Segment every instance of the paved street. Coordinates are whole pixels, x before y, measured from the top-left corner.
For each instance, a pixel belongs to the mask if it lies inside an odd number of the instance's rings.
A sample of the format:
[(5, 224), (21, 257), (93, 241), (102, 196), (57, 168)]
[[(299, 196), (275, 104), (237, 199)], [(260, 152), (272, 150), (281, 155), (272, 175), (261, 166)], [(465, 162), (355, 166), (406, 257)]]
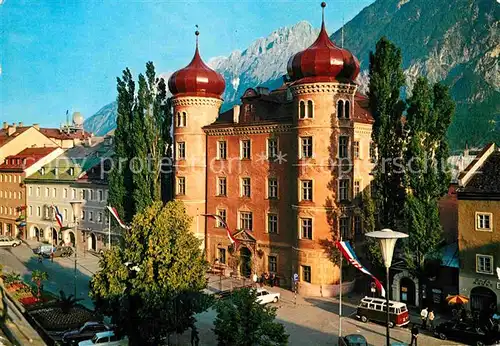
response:
[[(338, 300), (327, 298), (303, 298), (298, 295), (295, 305), (293, 292), (277, 288), (272, 288), (271, 291), (279, 291), (283, 299), (276, 305), (278, 309), (278, 320), (284, 324), (290, 336), (290, 345), (335, 345), (339, 329)], [(45, 258), (42, 264), (38, 262), (29, 246), (23, 245), (16, 248), (0, 248), (0, 262), (5, 266), (5, 270), (15, 270), (29, 280), (31, 271), (35, 269), (40, 269), (48, 272), (49, 280), (44, 287), (55, 294), (62, 288), (67, 294), (72, 294), (74, 290), (74, 258), (56, 258), (53, 263)], [(345, 302), (343, 309), (342, 330), (343, 335), (358, 333), (365, 335), (370, 344), (377, 346), (385, 344), (385, 326), (372, 323), (363, 324), (352, 317), (356, 306)], [(98, 268), (98, 258), (88, 253), (78, 255), (77, 276), (77, 296), (85, 299), (84, 304), (91, 309), (92, 303), (88, 296), (88, 284), (90, 277)], [(216, 340), (212, 330), (215, 312), (211, 310), (197, 316), (200, 333), (201, 345), (216, 345)], [(250, 282), (232, 279), (225, 279), (221, 282), (217, 276), (211, 276), (209, 280), (209, 287), (213, 290), (233, 288)], [(410, 331), (404, 328), (393, 328), (391, 332), (392, 341), (396, 341), (410, 343)], [(424, 335), (419, 335), (419, 345), (433, 346), (450, 345), (459, 345), (458, 343), (446, 342)], [(190, 332), (178, 338), (178, 345), (190, 344)]]

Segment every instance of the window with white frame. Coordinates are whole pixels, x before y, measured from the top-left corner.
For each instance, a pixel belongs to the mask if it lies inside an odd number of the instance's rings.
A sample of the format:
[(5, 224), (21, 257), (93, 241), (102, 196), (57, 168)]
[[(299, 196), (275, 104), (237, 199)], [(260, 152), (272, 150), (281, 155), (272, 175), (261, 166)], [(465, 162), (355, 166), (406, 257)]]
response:
[(277, 178), (269, 178), (268, 181), (268, 198), (271, 199), (277, 199), (278, 197), (278, 182)]
[(103, 190), (98, 190), (98, 197), (99, 201), (102, 201), (100, 202), (104, 201), (104, 195)]
[(68, 174), (71, 176), (75, 175), (74, 174), (74, 168), (72, 167), (70, 167), (68, 171)]
[(47, 187), (46, 186), (45, 193), (45, 197), (49, 197), (50, 195), (50, 189)]
[(343, 118), (344, 116), (344, 101), (342, 100), (338, 100), (337, 105), (337, 114), (338, 118)]
[(220, 196), (226, 196), (227, 194), (227, 178), (225, 177), (218, 177), (217, 195)]
[(355, 197), (359, 197), (360, 196), (361, 188), (361, 182), (359, 180), (355, 180), (354, 183), (354, 193)]
[(67, 199), (68, 197), (68, 189), (66, 188), (64, 188), (63, 193), (63, 198)]
[(29, 192), (29, 196), (32, 196), (33, 192), (33, 188), (31, 185), (28, 190)]
[(36, 190), (36, 195), (39, 197), (41, 193), (41, 191), (40, 187), (37, 187)]
[(185, 146), (185, 142), (178, 142), (177, 145), (177, 159), (180, 160), (184, 160), (186, 157)]
[(89, 190), (89, 200), (91, 201), (95, 200), (95, 195), (94, 190), (90, 189)]
[(340, 136), (339, 139), (339, 158), (348, 158), (348, 142), (349, 138), (346, 136)]
[(43, 175), (45, 175), (45, 169), (43, 166), (40, 170), (40, 174)]
[(240, 228), (244, 230), (247, 230), (252, 231), (253, 229), (253, 219), (252, 212), (240, 212)]
[(311, 240), (312, 238), (312, 231), (313, 233), (312, 224), (312, 218), (301, 218), (300, 220), (301, 238), (303, 239), (307, 239)]
[(278, 233), (278, 215), (275, 213), (269, 213), (268, 216), (268, 233), (272, 233), (274, 234)]
[(278, 139), (276, 138), (268, 138), (267, 143), (267, 151), (268, 159), (271, 160), (275, 159), (278, 155)]
[(220, 160), (226, 160), (227, 158), (227, 142), (225, 141), (218, 141), (218, 157), (216, 157)]
[(98, 214), (98, 218), (97, 222), (100, 223), (102, 223), (102, 212), (99, 212)]
[(33, 214), (33, 207), (31, 206), (29, 206), (29, 215), (32, 216)]
[(86, 212), (82, 210), (81, 216), (81, 220), (85, 220), (86, 218)]
[(72, 189), (72, 199), (76, 199), (76, 189)]
[(301, 158), (311, 158), (313, 155), (313, 141), (312, 137), (302, 137), (300, 138), (301, 142)]
[(177, 177), (177, 195), (185, 195), (186, 191), (186, 186), (185, 177)]
[(477, 273), (486, 274), (493, 274), (493, 256), (487, 255), (476, 254), (476, 271)]
[(277, 271), (277, 256), (273, 255), (269, 255), (268, 258), (268, 271), (272, 273), (276, 273)]
[(251, 182), (250, 178), (246, 177), (247, 178), (242, 178), (241, 183), (241, 196), (244, 197), (251, 197)]
[[(217, 214), (227, 225), (227, 213), (226, 209), (217, 209)], [(225, 226), (222, 222), (217, 219), (216, 226), (216, 227), (220, 228), (224, 228)]]
[(90, 211), (89, 214), (88, 220), (91, 221), (93, 221), (93, 211)]
[(492, 231), (492, 225), (491, 221), (492, 215), (491, 213), (486, 213), (476, 212), (476, 230), (481, 231)]
[(41, 208), (39, 205), (37, 208), (37, 216), (40, 217), (41, 217)]
[(241, 154), (240, 152), (241, 159), (250, 159), (251, 157), (251, 144), (250, 140), (242, 140), (240, 143), (240, 148)]
[(312, 180), (301, 180), (301, 200), (304, 201), (312, 201), (313, 197), (313, 184)]
[(67, 222), (68, 218), (68, 211), (69, 210), (65, 209), (64, 208), (63, 215), (65, 222)]
[(57, 188), (53, 188), (53, 192), (52, 197), (56, 198), (57, 196)]
[(355, 141), (353, 142), (354, 158), (359, 159), (360, 157), (360, 143), (359, 141)]
[(340, 201), (345, 201), (349, 199), (349, 180), (347, 179), (340, 179), (339, 182), (339, 193)]
[(313, 118), (314, 116), (314, 106), (312, 100), (308, 100), (307, 103), (307, 118)]
[(179, 127), (185, 127), (187, 123), (187, 116), (186, 112), (178, 112), (176, 116), (176, 126)]

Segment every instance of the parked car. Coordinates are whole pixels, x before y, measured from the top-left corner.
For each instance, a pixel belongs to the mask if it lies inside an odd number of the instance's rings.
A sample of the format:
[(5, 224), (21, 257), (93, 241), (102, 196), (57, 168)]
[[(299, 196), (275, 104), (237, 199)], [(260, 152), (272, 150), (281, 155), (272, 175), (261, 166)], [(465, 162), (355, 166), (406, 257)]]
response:
[(451, 339), (457, 341), (463, 342), (467, 344), (480, 346), (485, 345), (495, 345), (500, 343), (500, 333), (496, 331), (488, 331), (478, 327), (474, 327), (474, 325), (470, 323), (451, 321), (440, 323), (435, 329), (434, 334), (442, 340)]
[(21, 240), (8, 236), (0, 236), (0, 247), (15, 247), (21, 245)]
[(73, 254), (73, 250), (71, 247), (67, 246), (57, 246), (52, 249), (52, 251), (44, 251), (40, 253), (46, 258), (50, 258), (51, 254), (53, 254), (53, 257), (69, 257)]
[[(386, 300), (381, 298), (376, 298), (364, 297), (358, 306), (356, 317), (365, 323), (370, 320), (383, 323), (386, 323), (387, 319)], [(410, 321), (408, 309), (405, 303), (394, 301), (389, 301), (389, 327), (400, 326), (407, 325)]]
[(45, 245), (41, 245), (33, 249), (33, 252), (36, 254), (40, 254), (44, 252), (51, 252), (51, 250), (54, 246), (46, 244)]
[(280, 297), (280, 293), (277, 293), (271, 292), (263, 288), (258, 288), (257, 291), (257, 299), (255, 300), (261, 304), (273, 303), (277, 303), (279, 301)]
[(104, 332), (100, 332), (96, 334), (92, 339), (79, 342), (77, 346), (91, 346), (95, 344), (111, 346), (128, 346), (129, 342), (127, 337), (120, 338), (112, 331), (108, 331)]
[(77, 342), (90, 339), (95, 336), (96, 333), (101, 332), (108, 331), (112, 329), (105, 324), (98, 322), (86, 322), (81, 328), (74, 330), (70, 330), (65, 332), (62, 337), (62, 341), (67, 344), (77, 344)]
[(368, 346), (368, 343), (366, 339), (363, 335), (357, 334), (350, 334), (343, 337), (339, 338), (339, 345), (342, 346)]

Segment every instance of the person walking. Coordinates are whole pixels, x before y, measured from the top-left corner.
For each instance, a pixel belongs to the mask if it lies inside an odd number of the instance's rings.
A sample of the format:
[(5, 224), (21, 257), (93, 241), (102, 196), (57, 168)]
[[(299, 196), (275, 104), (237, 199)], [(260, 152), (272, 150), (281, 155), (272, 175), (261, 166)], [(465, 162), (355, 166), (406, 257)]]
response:
[(191, 328), (191, 346), (198, 346), (199, 344), (200, 339), (199, 338), (199, 333), (196, 327), (197, 326), (192, 325)]
[(434, 322), (435, 316), (433, 310), (434, 309), (430, 309), (429, 313), (428, 314), (429, 330), (432, 332), (434, 329)]
[(428, 316), (428, 309), (426, 306), (423, 310), (422, 308), (420, 315), (422, 323), (422, 328), (425, 329), (426, 329), (427, 320)]
[(411, 339), (410, 346), (417, 346), (417, 339), (419, 332), (418, 326), (417, 324), (413, 324), (413, 326), (411, 330)]
[(258, 277), (256, 273), (255, 274), (254, 272), (253, 277), (254, 286), (257, 287)]

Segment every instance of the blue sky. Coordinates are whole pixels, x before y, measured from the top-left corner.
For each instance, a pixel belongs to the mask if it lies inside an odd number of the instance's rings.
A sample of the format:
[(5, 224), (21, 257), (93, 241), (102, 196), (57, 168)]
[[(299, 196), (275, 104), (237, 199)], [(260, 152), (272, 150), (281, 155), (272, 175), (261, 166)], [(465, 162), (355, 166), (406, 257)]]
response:
[[(193, 56), (195, 23), (200, 27), (200, 47), (202, 56), (206, 62), (212, 57), (229, 55), (235, 49), (243, 50), (259, 37), (265, 37), (278, 28), (292, 25), (302, 20), (310, 21), (316, 28), (320, 26), (321, 14), (320, 1), (300, 0), (239, 1), (233, 0), (213, 1), (194, 1), (66, 0), (0, 0), (0, 62), (1, 66), (0, 83), (0, 121), (15, 122), (22, 121), (26, 124), (39, 123), (44, 126), (57, 126), (65, 120), (65, 111), (81, 111), (87, 118), (116, 98), (116, 78), (126, 66), (136, 75), (144, 70), (145, 63), (150, 60), (154, 62), (158, 72), (171, 72), (184, 67)], [(325, 14), (327, 27), (330, 35), (342, 25), (342, 16), (348, 21), (374, 0), (338, 0), (328, 2)]]

